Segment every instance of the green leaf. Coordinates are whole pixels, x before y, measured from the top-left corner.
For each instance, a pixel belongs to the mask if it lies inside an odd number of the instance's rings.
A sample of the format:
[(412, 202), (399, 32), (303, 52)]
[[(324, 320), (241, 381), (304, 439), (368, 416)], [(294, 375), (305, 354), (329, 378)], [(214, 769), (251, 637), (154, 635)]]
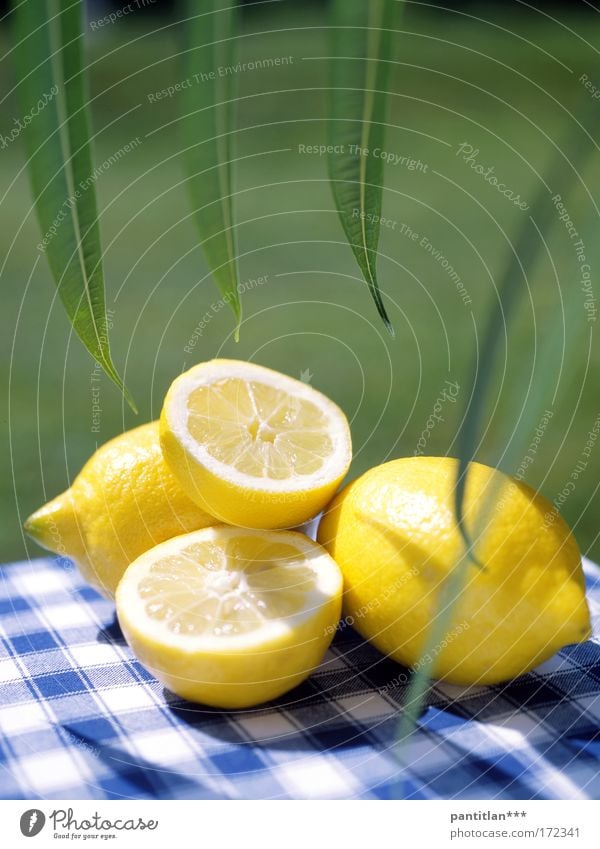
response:
[[(548, 170), (548, 187), (540, 184), (529, 213), (516, 237), (514, 247), (507, 260), (498, 289), (498, 299), (491, 310), (484, 328), (481, 350), (472, 370), (472, 397), (461, 426), (458, 441), (459, 462), (455, 492), (455, 512), (459, 528), (466, 544), (475, 560), (474, 545), (464, 527), (463, 504), (468, 475), (468, 465), (475, 457), (497, 354), (504, 335), (503, 328), (510, 320), (523, 291), (523, 284), (545, 250), (542, 236), (556, 225), (556, 211), (551, 196), (567, 197), (574, 186), (574, 173), (583, 173), (589, 160), (598, 153), (594, 143), (581, 144), (581, 125), (585, 125), (589, 107), (585, 103), (575, 118), (571, 136), (557, 147), (553, 164)], [(539, 372), (542, 376), (533, 389), (539, 404), (530, 404), (530, 416), (520, 421), (519, 432), (526, 441), (530, 435), (529, 425), (534, 426), (543, 407), (543, 397), (554, 376), (550, 368)], [(537, 361), (549, 360), (555, 348), (555, 328), (548, 327), (543, 336)], [(511, 439), (510, 454), (519, 457), (522, 447), (518, 434)], [(560, 332), (564, 316), (556, 314), (556, 331)], [(596, 119), (591, 138), (597, 133), (600, 120)], [(562, 150), (571, 152), (567, 163)]]
[(230, 71), (234, 64), (236, 0), (206, 0), (202, 5), (203, 13), (198, 14), (198, 3), (188, 0), (184, 34), (185, 49), (183, 55), (185, 86), (181, 92), (182, 110), (181, 122), (188, 178), (187, 183), (193, 206), (194, 216), (207, 262), (225, 301), (230, 304), (237, 321), (237, 335), (241, 318), (241, 306), (238, 288), (237, 256), (233, 214), (232, 139), (234, 131), (233, 106), (235, 101), (234, 74)]
[[(486, 567), (477, 560), (475, 550), (476, 542), (485, 529), (497, 498), (500, 481), (489, 488), (477, 511), (473, 526), (467, 530), (464, 525), (463, 504), (469, 465), (474, 458), (496, 355), (503, 332), (504, 323), (509, 321), (518, 305), (524, 282), (545, 250), (543, 236), (557, 225), (557, 215), (551, 196), (558, 194), (567, 199), (574, 186), (573, 173), (583, 174), (597, 151), (595, 142), (581, 145), (581, 114), (574, 121), (575, 127), (571, 138), (558, 145), (555, 161), (548, 174), (548, 186), (540, 185), (530, 213), (518, 233), (515, 246), (505, 267), (499, 288), (499, 304), (491, 311), (487, 322), (478, 364), (474, 364), (474, 392), (459, 435), (459, 458), (455, 491), (455, 514), (465, 545), (463, 550), (440, 589), (436, 613), (427, 635), (421, 661), (411, 680), (399, 728), (397, 754), (402, 766), (407, 767), (410, 757), (405, 748), (415, 727), (426, 698), (435, 657), (435, 650), (451, 627), (456, 606), (464, 587), (470, 565)], [(509, 444), (503, 448), (503, 461), (509, 468), (522, 457), (531, 439), (531, 433), (547, 403), (547, 398), (556, 376), (556, 343), (565, 327), (573, 327), (576, 312), (581, 310), (578, 291), (574, 288), (568, 295), (564, 312), (556, 310), (549, 320), (537, 350), (538, 378), (531, 387), (527, 413), (520, 416), (518, 426), (510, 435)], [(599, 127), (595, 126), (589, 135), (597, 139)]]
[(16, 51), (20, 83), (19, 95), (29, 175), (42, 236), (38, 248), (46, 254), (60, 297), (75, 331), (92, 356), (121, 390), (134, 411), (135, 404), (123, 384), (112, 361), (108, 337), (101, 247), (87, 105), (88, 101), (83, 63), (82, 4), (68, 0), (22, 0), (15, 8), (17, 36), (20, 43)]
[(333, 195), (343, 228), (386, 328), (393, 336), (393, 329), (385, 309), (378, 284), (376, 268), (382, 202), (383, 160), (379, 154), (384, 150), (388, 81), (397, 33), (392, 32), (397, 26), (401, 3), (396, 0), (370, 0), (366, 2), (349, 2), (345, 0), (333, 0), (332, 23), (333, 56), (329, 132), (329, 144), (333, 147), (329, 157), (329, 171)]

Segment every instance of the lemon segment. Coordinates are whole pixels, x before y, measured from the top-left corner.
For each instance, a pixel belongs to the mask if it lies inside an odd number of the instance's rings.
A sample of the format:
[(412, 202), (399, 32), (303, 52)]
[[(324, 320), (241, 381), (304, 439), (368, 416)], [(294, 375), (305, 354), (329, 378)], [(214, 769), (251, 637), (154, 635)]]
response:
[(116, 592), (117, 615), (127, 641), (140, 661), (168, 688), (183, 698), (221, 708), (242, 708), (268, 701), (290, 690), (306, 678), (322, 660), (340, 616), (343, 580), (338, 567), (323, 548), (298, 532), (247, 530), (219, 525), (172, 539), (143, 554), (127, 569)]
[(334, 403), (310, 386), (264, 367), (238, 361), (215, 360), (196, 366), (176, 379), (167, 393), (161, 417), (161, 444), (165, 458), (186, 492), (198, 505), (221, 521), (245, 527), (264, 528), (295, 527), (316, 515), (328, 501), (347, 472), (351, 458), (351, 437), (345, 414)]
[[(491, 492), (494, 500), (474, 549), (480, 565), (468, 563), (464, 586), (439, 644), (430, 652), (434, 676), (463, 685), (496, 683), (517, 677), (552, 656), (565, 645), (585, 641), (591, 633), (580, 554), (573, 535), (560, 516), (548, 523), (552, 505), (528, 486), (485, 465), (471, 463), (464, 504), (465, 522), (470, 534), (478, 525), (481, 508)], [(340, 565), (345, 579), (344, 614), (353, 617), (355, 628), (385, 654), (408, 666), (419, 665), (433, 620), (439, 613), (441, 587), (465, 550), (455, 519), (454, 496), (457, 461), (447, 457), (415, 457), (396, 460), (372, 469), (346, 487), (332, 502), (319, 526), (318, 538)]]
[(160, 447), (158, 422), (150, 422), (119, 435), (99, 448), (85, 465), (69, 489), (35, 512), (25, 523), (25, 530), (41, 545), (76, 562), (84, 578), (107, 597), (112, 598), (118, 583), (128, 564), (146, 550), (171, 537), (214, 524), (214, 517), (201, 509), (187, 497), (164, 461)]

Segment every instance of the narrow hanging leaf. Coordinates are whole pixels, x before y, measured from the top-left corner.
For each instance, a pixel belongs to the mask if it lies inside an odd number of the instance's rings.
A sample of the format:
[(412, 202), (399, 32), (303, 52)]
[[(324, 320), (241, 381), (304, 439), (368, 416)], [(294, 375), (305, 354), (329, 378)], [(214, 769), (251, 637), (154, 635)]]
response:
[[(556, 210), (551, 199), (552, 195), (567, 196), (573, 186), (573, 171), (565, 165), (561, 150), (569, 151), (570, 160), (576, 172), (583, 173), (591, 157), (598, 155), (595, 144), (582, 145), (580, 123), (585, 125), (589, 107), (585, 103), (575, 120), (571, 136), (556, 152), (553, 164), (548, 173), (548, 182), (551, 188), (551, 194), (543, 184), (539, 186), (530, 213), (517, 235), (514, 248), (505, 266), (498, 290), (498, 301), (490, 312), (484, 330), (479, 362), (473, 365), (473, 394), (459, 433), (458, 446), (459, 461), (455, 491), (455, 512), (458, 526), (465, 542), (476, 561), (474, 547), (464, 526), (463, 505), (467, 481), (469, 463), (474, 460), (496, 358), (503, 335), (504, 324), (509, 322), (523, 288), (523, 279), (532, 272), (539, 258), (544, 253), (544, 245), (539, 233), (544, 234), (555, 224)], [(550, 354), (554, 344), (553, 334), (545, 334), (540, 350), (540, 360), (547, 345)], [(545, 381), (541, 379), (536, 388), (536, 394), (543, 390)], [(527, 434), (527, 421), (521, 421), (521, 433)], [(553, 376), (552, 371), (542, 371), (549, 383)], [(594, 138), (599, 122), (597, 118), (590, 134)], [(538, 416), (539, 410), (532, 405), (532, 417)], [(513, 452), (518, 440), (513, 439)]]
[(385, 309), (378, 284), (376, 266), (382, 199), (384, 148), (388, 79), (397, 35), (392, 30), (396, 29), (401, 3), (396, 0), (370, 0), (366, 2), (349, 2), (345, 0), (333, 0), (332, 24), (333, 56), (329, 132), (329, 141), (332, 151), (329, 155), (329, 171), (333, 195), (343, 228), (386, 328), (393, 336), (393, 329)]
[(237, 321), (237, 335), (241, 318), (233, 208), (232, 152), (234, 88), (234, 55), (236, 11), (236, 0), (205, 0), (200, 14), (195, 0), (187, 0), (187, 12), (184, 33), (185, 48), (183, 55), (185, 87), (182, 91), (182, 128), (188, 177), (187, 183), (193, 206), (194, 216), (207, 262), (225, 301), (230, 304)]
[(16, 54), (18, 63), (20, 106), (23, 116), (25, 146), (28, 158), (28, 170), (38, 219), (42, 233), (38, 249), (46, 254), (60, 297), (75, 331), (90, 353), (119, 388), (135, 412), (135, 405), (119, 376), (112, 361), (108, 337), (101, 245), (90, 139), (86, 84), (83, 62), (82, 4), (69, 0), (21, 0), (15, 7), (16, 28), (19, 44)]
[[(398, 732), (399, 756), (403, 763), (403, 744), (407, 743), (415, 727), (427, 696), (437, 646), (441, 643), (452, 625), (457, 603), (464, 587), (470, 565), (486, 566), (477, 560), (474, 549), (477, 540), (484, 531), (499, 494), (497, 485), (491, 488), (479, 506), (473, 527), (468, 534), (464, 526), (463, 505), (469, 464), (475, 457), (475, 449), (485, 407), (486, 391), (492, 376), (494, 360), (502, 333), (503, 321), (508, 321), (517, 305), (522, 288), (523, 276), (531, 273), (544, 250), (542, 235), (556, 225), (556, 211), (551, 200), (552, 193), (567, 197), (573, 185), (572, 170), (565, 167), (563, 158), (559, 151), (548, 178), (551, 193), (541, 184), (534, 200), (530, 218), (525, 221), (518, 234), (514, 251), (506, 265), (499, 288), (499, 298), (504, 310), (504, 320), (499, 306), (490, 313), (485, 330), (479, 368), (474, 377), (474, 393), (463, 423), (459, 439), (459, 459), (455, 492), (455, 509), (457, 522), (465, 543), (464, 549), (439, 592), (437, 610), (426, 638), (421, 661), (411, 680)], [(532, 390), (528, 414), (521, 419), (518, 430), (503, 454), (509, 467), (522, 456), (530, 440), (532, 430), (546, 404), (546, 397), (555, 375), (552, 362), (556, 355), (555, 344), (560, 335), (565, 317), (574, 318), (579, 292), (569, 293), (564, 314), (556, 312), (538, 350), (539, 378)], [(572, 138), (559, 148), (567, 151), (574, 168), (579, 174), (584, 174), (589, 161), (598, 152), (594, 142), (582, 147), (580, 138), (579, 117)], [(595, 125), (590, 135), (596, 139), (598, 130)]]

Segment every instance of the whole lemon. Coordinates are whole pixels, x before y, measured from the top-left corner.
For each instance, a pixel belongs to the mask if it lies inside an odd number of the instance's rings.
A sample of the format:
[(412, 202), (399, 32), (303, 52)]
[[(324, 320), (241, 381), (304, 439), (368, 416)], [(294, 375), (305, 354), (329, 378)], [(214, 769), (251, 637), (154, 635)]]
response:
[(465, 550), (455, 519), (454, 500), (457, 459), (419, 456), (389, 462), (372, 469), (344, 488), (332, 502), (320, 524), (318, 538), (342, 569), (345, 583), (344, 612), (347, 621), (382, 652), (407, 666), (418, 666), (427, 647), (433, 676), (464, 685), (501, 682), (521, 675), (548, 658), (567, 644), (582, 642), (591, 635), (580, 553), (567, 524), (553, 510), (549, 502), (524, 483), (515, 481), (498, 471), (477, 463), (470, 463), (464, 503), (465, 527), (475, 543), (475, 561), (466, 561), (462, 588), (441, 637), (434, 646), (428, 645), (431, 622), (438, 616), (443, 586)]
[(85, 579), (107, 597), (112, 598), (127, 566), (140, 555), (157, 544), (174, 536), (215, 524), (215, 519), (197, 506), (187, 497), (163, 460), (159, 442), (159, 422), (150, 422), (119, 435), (99, 448), (85, 465), (70, 488), (39, 509), (26, 520), (25, 529), (39, 544), (57, 553), (71, 557), (77, 564)]

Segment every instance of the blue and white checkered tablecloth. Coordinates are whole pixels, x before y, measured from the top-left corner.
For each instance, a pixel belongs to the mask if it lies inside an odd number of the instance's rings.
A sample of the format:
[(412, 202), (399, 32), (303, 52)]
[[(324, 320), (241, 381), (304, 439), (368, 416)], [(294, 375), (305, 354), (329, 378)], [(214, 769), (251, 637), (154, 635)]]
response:
[[(464, 690), (446, 685), (434, 685), (405, 759), (410, 765), (402, 780), (393, 742), (406, 689), (407, 670), (383, 657), (348, 628), (338, 634), (322, 666), (306, 683), (274, 704), (249, 711), (221, 712), (184, 702), (162, 688), (133, 657), (121, 635), (112, 604), (100, 598), (68, 563), (45, 559), (0, 566), (0, 798), (58, 799), (317, 798), (408, 798), (515, 799), (571, 799), (600, 797), (600, 648), (597, 637), (584, 645), (569, 647), (534, 672), (507, 685)], [(600, 569), (586, 562), (590, 605), (600, 634)]]

